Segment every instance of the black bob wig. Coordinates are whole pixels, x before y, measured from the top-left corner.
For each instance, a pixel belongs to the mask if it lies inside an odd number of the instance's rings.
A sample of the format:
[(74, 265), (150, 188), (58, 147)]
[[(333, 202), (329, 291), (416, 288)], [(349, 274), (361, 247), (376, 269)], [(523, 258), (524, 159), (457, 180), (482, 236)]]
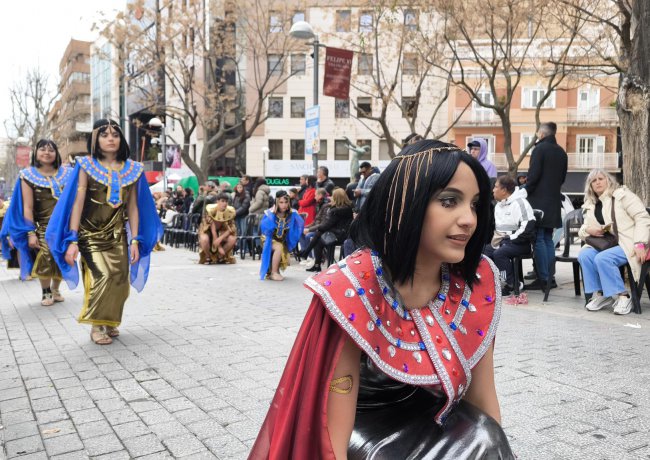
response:
[(38, 149), (48, 146), (52, 147), (55, 153), (55, 160), (53, 166), (57, 170), (61, 167), (62, 163), (61, 155), (55, 142), (49, 139), (40, 139), (37, 143), (32, 153), (31, 160), (31, 166), (38, 168), (43, 165), (38, 161), (37, 157), (37, 153)]
[(115, 159), (124, 163), (130, 156), (130, 150), (128, 144), (120, 127), (115, 121), (108, 119), (99, 119), (94, 123), (92, 132), (88, 138), (87, 143), (88, 152), (92, 155), (93, 158), (102, 159), (104, 158), (99, 146), (99, 136), (107, 130), (109, 126), (114, 130), (119, 133), (120, 139), (120, 146)]
[[(368, 248), (377, 252), (388, 271), (392, 282), (401, 283), (412, 281), (414, 273), (417, 254), (427, 208), (430, 203), (449, 183), (461, 162), (469, 166), (477, 180), (479, 193), (476, 209), (477, 219), (477, 226), (466, 247), (464, 260), (453, 266), (458, 269), (470, 287), (475, 279), (483, 248), (488, 238), (490, 214), (490, 183), (487, 174), (479, 162), (466, 152), (454, 145), (432, 140), (421, 140), (404, 148), (382, 173), (368, 195), (366, 202), (351, 227), (351, 237), (358, 246)], [(415, 169), (399, 168), (400, 161), (408, 161), (401, 158), (436, 148), (446, 149), (431, 154), (431, 162), (423, 162), (418, 176)], [(402, 203), (401, 199), (393, 200), (392, 208), (388, 209), (391, 185), (395, 179), (396, 195), (401, 198), (403, 189), (407, 187), (400, 229), (395, 224), (390, 228), (391, 216), (397, 219)], [(418, 187), (414, 186), (417, 177)]]

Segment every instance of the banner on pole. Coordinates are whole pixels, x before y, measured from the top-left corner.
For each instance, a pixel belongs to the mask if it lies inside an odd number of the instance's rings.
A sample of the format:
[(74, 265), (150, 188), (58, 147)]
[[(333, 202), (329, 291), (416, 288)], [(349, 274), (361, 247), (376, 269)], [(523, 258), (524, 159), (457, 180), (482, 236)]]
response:
[(350, 81), (353, 56), (353, 52), (348, 50), (335, 48), (327, 47), (326, 52), (324, 80), (324, 84), (323, 93), (328, 96), (343, 99), (349, 99)]
[(320, 149), (320, 106), (316, 105), (307, 109), (305, 115), (306, 120), (305, 143), (305, 154), (307, 155), (318, 154)]

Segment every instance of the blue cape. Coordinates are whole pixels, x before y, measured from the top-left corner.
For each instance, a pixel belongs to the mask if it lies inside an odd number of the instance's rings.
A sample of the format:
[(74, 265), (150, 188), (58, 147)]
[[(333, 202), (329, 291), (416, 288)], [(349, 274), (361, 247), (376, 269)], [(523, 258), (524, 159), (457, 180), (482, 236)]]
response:
[(54, 197), (58, 198), (61, 194), (61, 187), (65, 186), (70, 176), (69, 168), (61, 166), (54, 177), (55, 184), (47, 177), (41, 175), (36, 168), (32, 167), (21, 171), (15, 185), (9, 208), (5, 215), (0, 233), (2, 252), (2, 257), (7, 260), (11, 260), (11, 250), (8, 237), (20, 255), (20, 278), (25, 281), (31, 273), (34, 261), (34, 251), (28, 247), (28, 232), (36, 230), (35, 224), (25, 219), (22, 191), (22, 179), (41, 187), (51, 188)]
[[(81, 163), (86, 164), (92, 160), (80, 157), (69, 181), (55, 208), (46, 232), (45, 237), (53, 257), (60, 269), (63, 277), (71, 289), (75, 289), (79, 281), (79, 271), (76, 262), (72, 267), (65, 262), (65, 254), (70, 243), (77, 240), (77, 233), (70, 230), (70, 218), (77, 193), (79, 173), (82, 168)], [(136, 185), (139, 222), (139, 234), (135, 237), (139, 242), (140, 259), (137, 264), (130, 265), (130, 283), (139, 293), (144, 287), (148, 277), (150, 262), (150, 255), (154, 247), (163, 234), (163, 228), (144, 174), (140, 173)], [(131, 160), (127, 160), (125, 168), (129, 167)], [(130, 230), (127, 224), (127, 232), (130, 236)]]
[[(272, 250), (272, 244), (273, 234), (277, 226), (277, 216), (273, 211), (266, 210), (260, 224), (260, 233), (265, 236), (265, 242), (261, 258), (260, 279), (264, 280), (271, 262)], [(287, 233), (285, 242), (289, 250), (292, 251), (298, 243), (302, 234), (304, 227), (304, 219), (293, 209), (287, 224), (290, 227)]]

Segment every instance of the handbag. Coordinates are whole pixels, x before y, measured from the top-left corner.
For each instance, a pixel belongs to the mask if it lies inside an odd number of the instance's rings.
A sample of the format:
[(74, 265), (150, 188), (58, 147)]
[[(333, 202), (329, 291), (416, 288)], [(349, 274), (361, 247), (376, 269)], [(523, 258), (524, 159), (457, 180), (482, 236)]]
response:
[(615, 199), (612, 195), (611, 213), (612, 223), (611, 232), (607, 232), (602, 236), (589, 236), (585, 238), (585, 242), (589, 245), (595, 249), (600, 252), (609, 249), (618, 245), (618, 241), (617, 228), (615, 216)]
[(338, 240), (337, 236), (332, 232), (328, 231), (324, 233), (320, 236), (322, 243), (326, 246), (328, 246), (336, 243)]

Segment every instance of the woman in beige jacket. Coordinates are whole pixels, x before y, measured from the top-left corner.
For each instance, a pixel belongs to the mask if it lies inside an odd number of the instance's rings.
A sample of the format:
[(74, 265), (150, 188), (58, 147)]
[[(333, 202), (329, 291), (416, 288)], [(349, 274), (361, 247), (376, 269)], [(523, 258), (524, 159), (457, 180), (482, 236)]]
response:
[(585, 186), (585, 201), (583, 208), (585, 215), (584, 223), (579, 231), (579, 236), (583, 240), (590, 236), (602, 236), (612, 225), (612, 201), (614, 205), (618, 245), (600, 252), (588, 245), (584, 246), (580, 252), (578, 258), (583, 273), (585, 292), (593, 295), (591, 300), (586, 306), (587, 310), (593, 311), (612, 306), (615, 314), (628, 314), (632, 308), (632, 303), (620, 273), (619, 267), (629, 263), (636, 280), (640, 276), (641, 265), (646, 257), (650, 235), (650, 216), (640, 198), (624, 186), (619, 186), (613, 176), (601, 169), (594, 169), (588, 175)]

